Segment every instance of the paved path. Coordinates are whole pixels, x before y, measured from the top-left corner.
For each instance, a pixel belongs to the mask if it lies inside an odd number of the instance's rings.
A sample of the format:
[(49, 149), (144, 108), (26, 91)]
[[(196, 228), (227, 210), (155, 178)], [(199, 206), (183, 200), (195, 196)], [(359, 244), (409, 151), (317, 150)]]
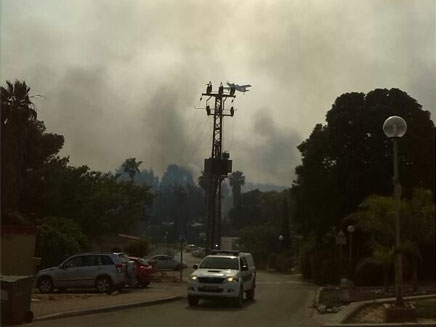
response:
[(233, 326), (278, 326), (315, 327), (320, 325), (310, 317), (314, 311), (310, 307), (315, 294), (316, 286), (303, 282), (294, 276), (262, 272), (258, 272), (258, 284), (255, 302), (246, 302), (242, 308), (236, 308), (226, 303), (213, 301), (201, 301), (198, 307), (192, 308), (187, 305), (186, 298), (173, 302), (112, 312), (95, 314), (83, 316), (36, 322), (26, 325), (31, 327), (56, 326), (68, 327), (73, 326), (97, 326), (112, 327), (127, 326), (131, 327), (140, 326), (204, 326), (212, 327), (217, 326), (221, 327), (229, 324)]

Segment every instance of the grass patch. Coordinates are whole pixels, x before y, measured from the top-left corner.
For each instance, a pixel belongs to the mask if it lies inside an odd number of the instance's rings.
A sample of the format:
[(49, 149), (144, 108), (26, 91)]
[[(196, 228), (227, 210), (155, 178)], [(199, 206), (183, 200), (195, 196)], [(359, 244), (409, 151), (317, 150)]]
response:
[(320, 291), (319, 304), (320, 304), (326, 305), (326, 307), (331, 307), (344, 305), (340, 297), (340, 290), (338, 289), (326, 289), (326, 288)]

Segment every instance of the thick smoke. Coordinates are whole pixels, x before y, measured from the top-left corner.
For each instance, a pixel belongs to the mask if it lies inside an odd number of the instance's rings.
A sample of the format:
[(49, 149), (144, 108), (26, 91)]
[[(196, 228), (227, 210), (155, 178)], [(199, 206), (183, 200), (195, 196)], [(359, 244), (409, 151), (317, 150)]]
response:
[(216, 88), (221, 80), (253, 84), (251, 91), (237, 96), (235, 117), (225, 120), (225, 149), (230, 151), (236, 169), (244, 171), (249, 181), (290, 185), (295, 167), (301, 160), (296, 145), (308, 137), (315, 124), (324, 122), (326, 112), (337, 97), (343, 93), (353, 91), (367, 92), (376, 88), (401, 88), (419, 101), (426, 110), (436, 113), (435, 83), (435, 20), (434, 1), (386, 1), (372, 0), (361, 2), (343, 0), (281, 1), (213, 1), (138, 0), (112, 1), (4, 0), (1, 9), (2, 85), (6, 80), (25, 79), (34, 94), (43, 94), (46, 98), (37, 101), (39, 118), (45, 121), (49, 130), (65, 135), (64, 155), (69, 155), (73, 164), (88, 164), (92, 169), (115, 170), (126, 158), (133, 157), (143, 161), (143, 168), (153, 168), (160, 176), (171, 162), (191, 168), (195, 176), (202, 170), (203, 158), (210, 156), (211, 138), (211, 119), (193, 106), (200, 106), (199, 97), (210, 79)]

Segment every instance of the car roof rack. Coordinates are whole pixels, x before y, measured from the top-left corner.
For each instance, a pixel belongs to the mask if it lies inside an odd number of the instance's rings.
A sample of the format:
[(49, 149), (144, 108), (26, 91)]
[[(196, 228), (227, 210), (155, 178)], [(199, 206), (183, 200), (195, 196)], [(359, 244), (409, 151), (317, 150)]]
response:
[(212, 249), (211, 252), (212, 255), (221, 254), (225, 254), (230, 255), (239, 256), (240, 252), (239, 250), (226, 250)]

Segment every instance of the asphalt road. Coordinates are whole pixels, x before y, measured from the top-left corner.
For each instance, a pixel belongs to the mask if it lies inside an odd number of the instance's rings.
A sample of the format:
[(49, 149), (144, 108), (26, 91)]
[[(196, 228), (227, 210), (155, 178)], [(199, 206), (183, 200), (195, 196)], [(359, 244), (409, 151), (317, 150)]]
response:
[(31, 323), (26, 326), (61, 326), (65, 327), (74, 326), (117, 327), (124, 326), (134, 327), (139, 326), (179, 326), (186, 327), (196, 326), (221, 327), (228, 324), (232, 326), (248, 326), (252, 327), (261, 326), (286, 326), (307, 327), (320, 325), (310, 317), (313, 311), (310, 307), (315, 294), (315, 286), (304, 282), (295, 276), (263, 272), (258, 272), (256, 295), (255, 301), (251, 302), (245, 301), (243, 308), (236, 308), (228, 303), (217, 301), (208, 301), (202, 300), (197, 307), (192, 308), (188, 306), (186, 299), (168, 303), (105, 313)]

